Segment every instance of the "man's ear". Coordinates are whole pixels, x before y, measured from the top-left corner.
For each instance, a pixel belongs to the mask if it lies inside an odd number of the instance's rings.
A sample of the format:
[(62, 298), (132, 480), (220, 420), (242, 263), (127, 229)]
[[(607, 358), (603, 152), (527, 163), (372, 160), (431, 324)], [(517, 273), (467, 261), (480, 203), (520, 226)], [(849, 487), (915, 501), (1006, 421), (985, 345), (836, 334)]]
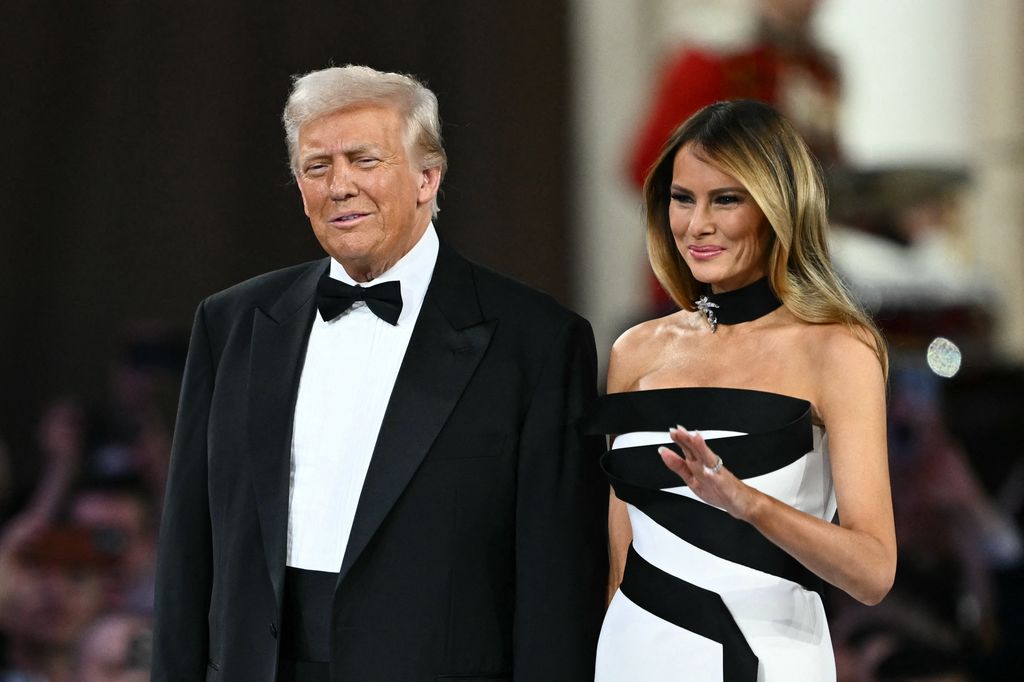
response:
[(417, 198), (420, 205), (431, 202), (436, 197), (441, 181), (441, 169), (439, 165), (421, 170), (420, 184)]

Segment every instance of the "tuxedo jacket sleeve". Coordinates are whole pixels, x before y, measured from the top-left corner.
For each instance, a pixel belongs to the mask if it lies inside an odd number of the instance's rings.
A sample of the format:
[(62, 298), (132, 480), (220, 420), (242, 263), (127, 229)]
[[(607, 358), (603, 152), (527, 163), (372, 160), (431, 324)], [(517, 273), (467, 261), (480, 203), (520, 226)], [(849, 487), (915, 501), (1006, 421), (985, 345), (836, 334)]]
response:
[(208, 614), (213, 565), (206, 464), (206, 431), (215, 372), (205, 318), (205, 303), (195, 315), (177, 415), (167, 493), (175, 498), (166, 500), (161, 523), (160, 538), (168, 540), (173, 537), (173, 543), (161, 541), (158, 554), (156, 607), (153, 660), (153, 680), (205, 680), (207, 669)]
[(575, 317), (553, 336), (521, 433), (516, 523), (516, 623), (514, 679), (519, 681), (555, 679), (566, 680), (592, 679), (596, 642), (604, 604), (593, 595), (606, 587), (606, 564), (601, 555), (595, 556), (594, 548), (606, 546), (606, 498), (603, 486), (594, 483), (596, 454), (601, 444), (581, 438), (576, 425), (589, 404), (596, 379), (594, 341), (589, 324)]
[[(598, 467), (601, 440), (581, 436), (577, 422), (596, 394), (596, 356), (590, 324), (546, 296), (467, 261), (442, 243), (435, 270), (389, 402), (357, 507), (332, 606), (331, 680), (430, 682), (447, 679), (582, 682), (592, 680), (596, 642), (605, 599), (607, 491)], [(327, 264), (321, 261), (261, 276), (207, 299), (196, 314), (176, 426), (158, 555), (153, 668), (153, 682), (203, 680), (273, 682), (276, 672), (286, 549), (291, 428), (298, 382), (315, 306), (315, 284)]]

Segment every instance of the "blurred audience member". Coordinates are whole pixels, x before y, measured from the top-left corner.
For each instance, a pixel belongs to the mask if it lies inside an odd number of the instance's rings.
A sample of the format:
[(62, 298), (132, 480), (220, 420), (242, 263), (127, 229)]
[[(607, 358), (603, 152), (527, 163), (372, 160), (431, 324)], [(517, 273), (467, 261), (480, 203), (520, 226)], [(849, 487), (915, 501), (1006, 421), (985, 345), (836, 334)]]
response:
[(902, 631), (897, 628), (884, 627), (863, 631), (856, 639), (856, 665), (841, 670), (839, 679), (845, 682), (967, 682), (971, 680), (965, 659), (954, 648)]
[(149, 665), (152, 633), (149, 619), (127, 612), (115, 612), (103, 616), (91, 625), (82, 638), (78, 651), (74, 682), (146, 682), (149, 678)]
[(917, 332), (924, 335), (954, 335), (980, 341), (989, 333), (998, 302), (992, 282), (973, 264), (961, 220), (961, 206), (967, 179), (963, 172), (950, 169), (905, 167), (847, 174), (846, 183), (834, 193), (833, 204), (841, 206), (838, 211), (842, 224), (834, 226), (832, 238), (835, 260), (846, 281), (860, 300), (881, 317), (880, 322), (889, 325), (889, 335)]
[[(0, 682), (148, 679), (149, 631), (146, 616), (152, 611), (157, 518), (169, 453), (168, 427), (185, 349), (170, 335), (157, 326), (138, 326), (129, 334), (111, 367), (108, 402), (88, 417), (77, 398), (57, 397), (44, 411), (37, 430), (38, 466), (37, 483), (20, 510), (0, 530)], [(6, 455), (0, 447), (0, 508), (4, 501)], [(101, 613), (115, 613), (96, 622)]]
[(816, 42), (810, 26), (820, 0), (756, 0), (757, 27), (751, 43), (738, 50), (723, 52), (687, 45), (669, 59), (660, 75), (656, 93), (632, 149), (630, 177), (638, 189), (669, 135), (679, 124), (703, 106), (725, 99), (756, 99), (773, 105), (791, 121), (826, 168), (839, 158), (836, 128), (839, 94), (839, 73), (834, 57)]
[(13, 526), (18, 533), (15, 537), (6, 536), (1, 548), (0, 565), (9, 576), (0, 605), (0, 628), (7, 637), (6, 668), (0, 675), (0, 681), (44, 679), (48, 682), (67, 682), (71, 680), (76, 646), (87, 627), (104, 607), (103, 573), (113, 565), (114, 558), (99, 544), (91, 530), (71, 526), (37, 526), (31, 518), (29, 524)]
[(90, 530), (103, 548), (117, 558), (107, 577), (107, 605), (113, 608), (145, 613), (152, 610), (156, 544), (156, 511), (153, 496), (146, 482), (136, 476), (103, 479), (83, 485), (70, 500), (68, 516), (71, 523)]
[(1024, 558), (1024, 544), (1012, 518), (1000, 509), (979, 481), (961, 444), (953, 437), (942, 418), (941, 407), (940, 379), (926, 368), (902, 367), (893, 375), (890, 400), (890, 450), (892, 457), (893, 479), (903, 482), (897, 524), (902, 545), (909, 551), (934, 556), (937, 550), (962, 555), (962, 563), (978, 562), (976, 568), (964, 568), (964, 574), (988, 574), (992, 569), (1015, 565)]
[(892, 680), (956, 681), (972, 679), (968, 672), (984, 669), (1008, 632), (997, 576), (1009, 568), (1020, 567), (1024, 554), (1021, 535), (1012, 517), (1001, 510), (978, 479), (961, 444), (950, 433), (941, 414), (941, 380), (928, 369), (905, 358), (893, 366), (889, 407), (890, 454), (895, 516), (900, 555), (895, 583), (887, 599), (872, 611), (865, 610), (836, 593), (830, 595), (835, 616), (833, 626), (840, 682), (880, 682)]
[(165, 486), (170, 444), (170, 428), (178, 384), (184, 361), (185, 347), (180, 337), (159, 324), (138, 322), (125, 334), (119, 350), (110, 367), (107, 399), (102, 409), (92, 416), (87, 456), (83, 466), (85, 475), (91, 479), (132, 475), (142, 476), (159, 499)]
[(21, 513), (47, 523), (54, 521), (61, 512), (69, 491), (79, 476), (84, 448), (84, 418), (83, 411), (76, 398), (62, 397), (53, 401), (45, 410), (37, 431), (37, 439), (42, 465), (39, 482), (25, 510)]
[[(53, 657), (55, 669), (65, 670), (67, 654), (59, 643), (78, 614), (86, 610), (86, 618), (92, 618), (92, 609), (82, 609), (83, 601), (88, 604), (96, 566), (90, 566), (82, 573), (89, 577), (82, 592), (67, 588), (75, 582), (81, 564), (90, 564), (82, 553), (81, 540), (75, 533), (52, 528), (61, 514), (68, 492), (78, 475), (83, 443), (82, 410), (73, 398), (58, 398), (46, 409), (36, 432), (42, 469), (38, 484), (24, 508), (7, 522), (0, 533), (0, 632), (4, 637), (4, 648), (0, 660), (1, 682), (12, 682), (22, 679), (15, 674), (18, 669), (36, 670), (49, 667), (46, 661)], [(99, 593), (96, 611), (102, 604), (102, 592)], [(53, 629), (53, 640), (45, 634)], [(63, 562), (63, 558), (71, 559), (67, 566)]]

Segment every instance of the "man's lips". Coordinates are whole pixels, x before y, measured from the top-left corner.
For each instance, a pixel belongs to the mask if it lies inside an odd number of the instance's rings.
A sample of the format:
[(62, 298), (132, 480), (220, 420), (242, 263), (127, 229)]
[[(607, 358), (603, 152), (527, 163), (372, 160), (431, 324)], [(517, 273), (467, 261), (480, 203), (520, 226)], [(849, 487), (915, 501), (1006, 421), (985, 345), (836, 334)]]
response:
[(690, 245), (688, 250), (692, 257), (698, 260), (708, 260), (724, 252), (724, 248), (718, 246), (702, 245)]
[(340, 214), (329, 219), (330, 223), (337, 226), (346, 226), (354, 224), (363, 218), (369, 215), (370, 213), (354, 211), (353, 211)]

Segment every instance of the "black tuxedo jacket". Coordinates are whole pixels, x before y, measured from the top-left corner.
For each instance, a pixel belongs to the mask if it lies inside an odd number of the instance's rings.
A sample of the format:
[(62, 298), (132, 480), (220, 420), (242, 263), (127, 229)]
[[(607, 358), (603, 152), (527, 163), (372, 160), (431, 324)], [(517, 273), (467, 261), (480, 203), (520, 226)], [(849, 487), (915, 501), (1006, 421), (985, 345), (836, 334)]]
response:
[[(606, 546), (607, 491), (596, 460), (603, 444), (580, 436), (576, 423), (595, 395), (595, 350), (589, 323), (539, 293), (471, 263), (443, 245), (390, 400), (358, 505), (333, 601), (331, 680), (373, 682), (504, 680), (570, 682), (592, 680), (595, 646), (603, 610), (607, 571)], [(206, 299), (197, 310), (182, 390), (160, 537), (154, 640), (153, 681), (271, 682), (276, 675), (286, 544), (291, 429), (299, 377), (315, 309), (315, 288), (327, 259), (259, 276)]]

